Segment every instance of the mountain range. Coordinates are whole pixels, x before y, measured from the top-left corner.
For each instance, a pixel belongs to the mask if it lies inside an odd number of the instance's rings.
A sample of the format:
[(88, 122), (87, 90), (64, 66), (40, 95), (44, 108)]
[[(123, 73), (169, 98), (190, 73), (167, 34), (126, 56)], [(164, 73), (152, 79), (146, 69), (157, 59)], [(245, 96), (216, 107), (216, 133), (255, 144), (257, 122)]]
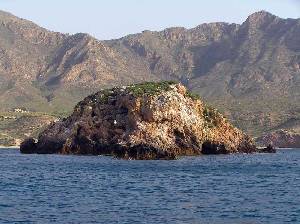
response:
[(213, 23), (203, 24), (191, 29), (180, 27), (169, 28), (162, 31), (145, 31), (141, 33), (129, 35), (119, 39), (101, 41), (89, 35), (81, 33), (72, 35), (49, 31), (31, 22), (17, 17), (7, 12), (0, 11), (0, 112), (6, 112), (16, 108), (25, 108), (27, 111), (60, 115), (69, 113), (75, 104), (84, 97), (101, 89), (117, 86), (147, 81), (170, 80), (178, 81), (194, 92), (199, 94), (203, 100), (220, 110), (237, 126), (248, 133), (256, 137), (280, 129), (297, 129), (300, 121), (300, 19), (283, 19), (264, 11), (257, 12), (249, 16), (243, 24)]

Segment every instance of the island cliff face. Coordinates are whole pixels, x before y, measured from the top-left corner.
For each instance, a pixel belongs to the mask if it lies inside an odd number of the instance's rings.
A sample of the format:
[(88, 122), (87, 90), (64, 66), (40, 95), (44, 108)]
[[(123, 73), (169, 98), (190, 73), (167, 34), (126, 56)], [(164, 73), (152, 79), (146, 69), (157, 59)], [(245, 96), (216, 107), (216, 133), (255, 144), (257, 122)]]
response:
[(23, 142), (20, 149), (22, 153), (48, 153), (71, 154), (112, 155), (120, 158), (131, 159), (174, 159), (178, 156), (187, 155), (241, 153), (250, 153), (258, 151), (251, 138), (238, 129), (234, 127), (216, 110), (207, 106), (195, 95), (187, 91), (183, 85), (170, 82), (164, 82), (156, 83), (152, 82), (120, 87), (101, 91), (84, 99), (76, 106), (72, 115), (61, 121), (52, 124), (40, 134), (37, 143), (32, 139), (28, 139)]

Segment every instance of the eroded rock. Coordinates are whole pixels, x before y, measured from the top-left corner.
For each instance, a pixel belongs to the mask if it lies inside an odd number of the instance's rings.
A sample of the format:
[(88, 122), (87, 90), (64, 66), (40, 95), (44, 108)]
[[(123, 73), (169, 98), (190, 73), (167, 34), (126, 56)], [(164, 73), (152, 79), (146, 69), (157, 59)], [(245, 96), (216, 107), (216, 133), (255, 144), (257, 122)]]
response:
[(39, 135), (38, 142), (24, 142), (21, 147), (21, 152), (43, 153), (78, 154), (103, 155), (113, 155), (118, 158), (133, 159), (174, 159), (178, 156), (208, 154), (224, 154), (242, 152), (250, 153), (258, 151), (251, 138), (238, 129), (234, 127), (216, 110), (207, 106), (196, 96), (190, 93), (180, 84), (168, 82), (144, 83), (101, 91), (84, 99), (75, 108), (73, 114), (66, 119), (54, 123)]

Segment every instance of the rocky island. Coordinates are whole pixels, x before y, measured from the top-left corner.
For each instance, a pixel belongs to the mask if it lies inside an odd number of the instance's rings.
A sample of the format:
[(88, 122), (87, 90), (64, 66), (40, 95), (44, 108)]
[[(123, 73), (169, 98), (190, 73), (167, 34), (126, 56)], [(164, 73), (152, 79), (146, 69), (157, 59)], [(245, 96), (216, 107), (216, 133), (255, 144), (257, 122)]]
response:
[(60, 121), (53, 123), (39, 135), (38, 140), (28, 139), (21, 144), (20, 151), (24, 153), (32, 153), (49, 154), (53, 153), (68, 154), (112, 155), (118, 158), (131, 159), (174, 159), (178, 156), (190, 155), (213, 154), (246, 153), (273, 151), (273, 149), (258, 149), (251, 138), (233, 125), (220, 113), (215, 109), (208, 106), (197, 96), (188, 91), (182, 84), (166, 81), (157, 83), (149, 82), (103, 90), (87, 97), (76, 105), (72, 115)]

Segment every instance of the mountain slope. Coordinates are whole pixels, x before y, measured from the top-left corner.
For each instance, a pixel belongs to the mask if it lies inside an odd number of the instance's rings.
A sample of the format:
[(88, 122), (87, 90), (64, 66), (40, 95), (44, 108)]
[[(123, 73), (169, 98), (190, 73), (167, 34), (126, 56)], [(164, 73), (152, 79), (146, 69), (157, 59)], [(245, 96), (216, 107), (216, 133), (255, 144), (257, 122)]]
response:
[(48, 31), (28, 21), (16, 17), (8, 13), (0, 12), (0, 82), (0, 102), (3, 110), (15, 107), (25, 107), (31, 110), (55, 111), (66, 109), (71, 109), (77, 101), (91, 92), (95, 91), (101, 86), (110, 86), (119, 83), (129, 83), (139, 81), (150, 80), (150, 73), (142, 66), (132, 60), (121, 57), (114, 49), (107, 47), (105, 43), (99, 41), (87, 34), (83, 34), (67, 35)]
[(154, 74), (161, 78), (178, 79), (194, 91), (198, 92), (208, 101), (224, 111), (244, 129), (256, 134), (266, 131), (289, 119), (299, 116), (299, 101), (300, 71), (299, 44), (300, 20), (281, 19), (266, 12), (259, 12), (252, 15), (241, 25), (220, 23), (204, 24), (190, 30), (179, 28), (168, 29), (162, 32), (148, 32), (128, 37), (112, 42), (112, 46), (121, 45), (129, 50), (130, 54), (136, 54), (145, 59)]
[(0, 98), (1, 110), (8, 110), (14, 107), (25, 107), (29, 110), (59, 112), (69, 112), (73, 105), (85, 96), (102, 88), (145, 81), (166, 80), (174, 80), (182, 82), (190, 89), (200, 94), (205, 101), (220, 109), (238, 126), (250, 134), (258, 136), (265, 132), (273, 131), (291, 119), (300, 119), (300, 19), (282, 19), (266, 12), (262, 11), (249, 16), (247, 20), (242, 24), (213, 23), (200, 25), (192, 29), (178, 28), (170, 28), (159, 32), (145, 31), (139, 34), (130, 35), (117, 40), (100, 41), (86, 34), (67, 35), (48, 31), (28, 21), (20, 19), (4, 12), (0, 12)]

